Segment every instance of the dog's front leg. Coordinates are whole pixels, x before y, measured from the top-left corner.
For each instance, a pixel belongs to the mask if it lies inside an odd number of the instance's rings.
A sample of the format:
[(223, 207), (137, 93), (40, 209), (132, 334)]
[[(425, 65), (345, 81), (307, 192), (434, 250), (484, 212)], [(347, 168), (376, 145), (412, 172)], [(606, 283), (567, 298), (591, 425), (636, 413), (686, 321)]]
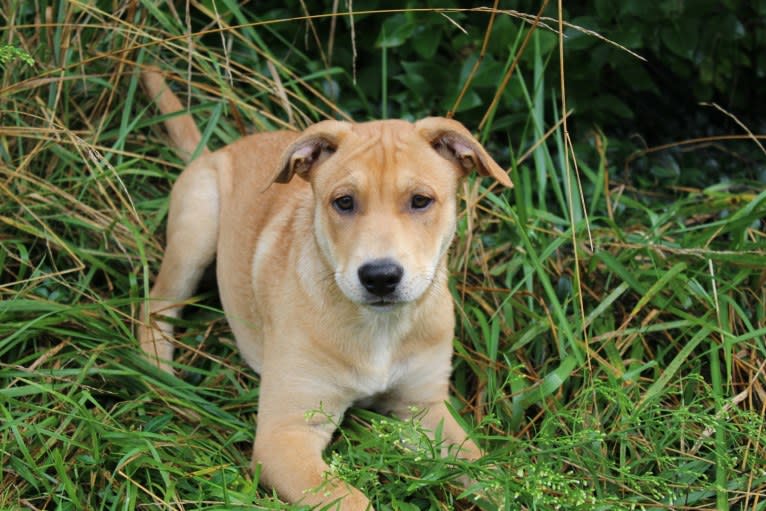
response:
[(357, 489), (334, 477), (322, 457), (322, 452), (330, 439), (324, 433), (307, 427), (298, 427), (276, 431), (264, 431), (258, 428), (253, 454), (253, 466), (261, 465), (261, 483), (276, 490), (278, 494), (289, 502), (341, 511), (359, 511), (372, 510), (369, 500)]
[(373, 510), (368, 498), (357, 489), (334, 476), (323, 459), (322, 454), (348, 405), (342, 398), (334, 399), (331, 391), (312, 393), (320, 386), (303, 379), (300, 383), (286, 374), (270, 374), (263, 374), (259, 404), (258, 422), (252, 460), (254, 471), (260, 464), (260, 480), (263, 484), (276, 490), (280, 496), (290, 502), (329, 510), (348, 511), (358, 511)]

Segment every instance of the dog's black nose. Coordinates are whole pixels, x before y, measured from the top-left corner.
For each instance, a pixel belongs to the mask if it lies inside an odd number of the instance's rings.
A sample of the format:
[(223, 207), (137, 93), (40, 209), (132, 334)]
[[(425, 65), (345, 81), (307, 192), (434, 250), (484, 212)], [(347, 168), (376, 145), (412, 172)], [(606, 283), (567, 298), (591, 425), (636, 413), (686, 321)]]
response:
[(358, 278), (367, 291), (376, 296), (382, 297), (392, 294), (400, 282), (404, 273), (404, 269), (397, 263), (390, 259), (377, 259), (363, 265), (358, 269)]

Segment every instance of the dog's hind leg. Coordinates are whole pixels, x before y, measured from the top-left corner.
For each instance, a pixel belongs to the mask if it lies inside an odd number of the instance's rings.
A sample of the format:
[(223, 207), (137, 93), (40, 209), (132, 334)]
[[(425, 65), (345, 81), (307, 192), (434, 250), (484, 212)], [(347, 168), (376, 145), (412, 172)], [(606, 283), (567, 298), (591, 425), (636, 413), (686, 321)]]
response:
[(160, 270), (148, 299), (143, 305), (139, 330), (140, 344), (147, 356), (162, 369), (172, 373), (170, 362), (173, 354), (173, 325), (162, 318), (178, 318), (184, 301), (193, 294), (206, 267), (214, 260), (218, 236), (220, 200), (216, 171), (212, 158), (207, 156), (194, 161), (179, 177), (172, 190), (167, 229), (167, 244)]

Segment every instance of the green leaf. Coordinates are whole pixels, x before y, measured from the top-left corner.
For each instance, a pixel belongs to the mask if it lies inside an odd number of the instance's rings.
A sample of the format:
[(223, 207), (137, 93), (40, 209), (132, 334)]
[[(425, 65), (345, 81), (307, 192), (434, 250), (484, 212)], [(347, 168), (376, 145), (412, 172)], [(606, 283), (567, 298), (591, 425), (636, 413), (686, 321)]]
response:
[(532, 405), (538, 403), (548, 396), (557, 391), (568, 378), (577, 366), (577, 359), (574, 354), (570, 354), (564, 359), (556, 369), (546, 375), (540, 384), (526, 390), (521, 399), (524, 409)]
[(630, 107), (623, 101), (614, 95), (608, 94), (602, 94), (592, 100), (588, 106), (590, 109), (610, 112), (624, 119), (632, 119), (634, 114)]
[(669, 382), (680, 368), (687, 360), (695, 348), (712, 333), (712, 329), (707, 326), (703, 326), (692, 339), (686, 342), (671, 362), (665, 369), (658, 379), (646, 390), (640, 401), (639, 406), (644, 406), (651, 400), (662, 393)]
[[(582, 51), (597, 45), (598, 41), (595, 37), (575, 28), (566, 28), (565, 33), (566, 37), (564, 41), (565, 48), (569, 51), (575, 50)], [(597, 19), (591, 16), (575, 17), (571, 22), (573, 25), (590, 30), (598, 30), (599, 26)]]
[(640, 27), (633, 25), (629, 25), (623, 30), (615, 34), (614, 38), (616, 42), (618, 42), (627, 48), (634, 49), (639, 49), (643, 46), (644, 36)]
[(382, 26), (375, 44), (376, 48), (392, 48), (401, 46), (411, 38), (416, 28), (415, 24), (409, 20), (403, 15), (396, 15), (386, 19)]
[(696, 23), (688, 22), (678, 26), (668, 26), (661, 30), (660, 34), (662, 41), (669, 50), (678, 56), (691, 60), (693, 58), (697, 43), (698, 33)]
[(620, 2), (615, 2), (611, 0), (594, 0), (594, 7), (596, 12), (601, 19), (606, 22), (611, 21), (612, 18), (618, 14), (618, 11)]
[(413, 47), (419, 56), (424, 59), (431, 59), (435, 54), (438, 48), (442, 35), (440, 27), (432, 25), (417, 25), (414, 30), (412, 41)]

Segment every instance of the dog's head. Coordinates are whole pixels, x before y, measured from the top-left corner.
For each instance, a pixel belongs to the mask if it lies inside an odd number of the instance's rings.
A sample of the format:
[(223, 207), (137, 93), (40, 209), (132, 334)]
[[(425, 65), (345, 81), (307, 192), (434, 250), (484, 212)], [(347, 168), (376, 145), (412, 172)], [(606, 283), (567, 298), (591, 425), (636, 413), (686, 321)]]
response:
[(457, 186), (462, 177), (471, 170), (490, 176), (506, 186), (512, 186), (510, 179), (461, 123), (453, 120), (433, 117), (413, 123), (393, 120), (354, 124), (338, 121), (324, 121), (310, 127), (286, 150), (274, 182), (287, 182), (296, 174), (310, 182), (314, 192), (315, 204), (314, 222), (315, 236), (323, 256), (333, 270), (336, 283), (350, 301), (384, 311), (395, 305), (418, 300), (428, 289), (440, 270), (455, 231)]

